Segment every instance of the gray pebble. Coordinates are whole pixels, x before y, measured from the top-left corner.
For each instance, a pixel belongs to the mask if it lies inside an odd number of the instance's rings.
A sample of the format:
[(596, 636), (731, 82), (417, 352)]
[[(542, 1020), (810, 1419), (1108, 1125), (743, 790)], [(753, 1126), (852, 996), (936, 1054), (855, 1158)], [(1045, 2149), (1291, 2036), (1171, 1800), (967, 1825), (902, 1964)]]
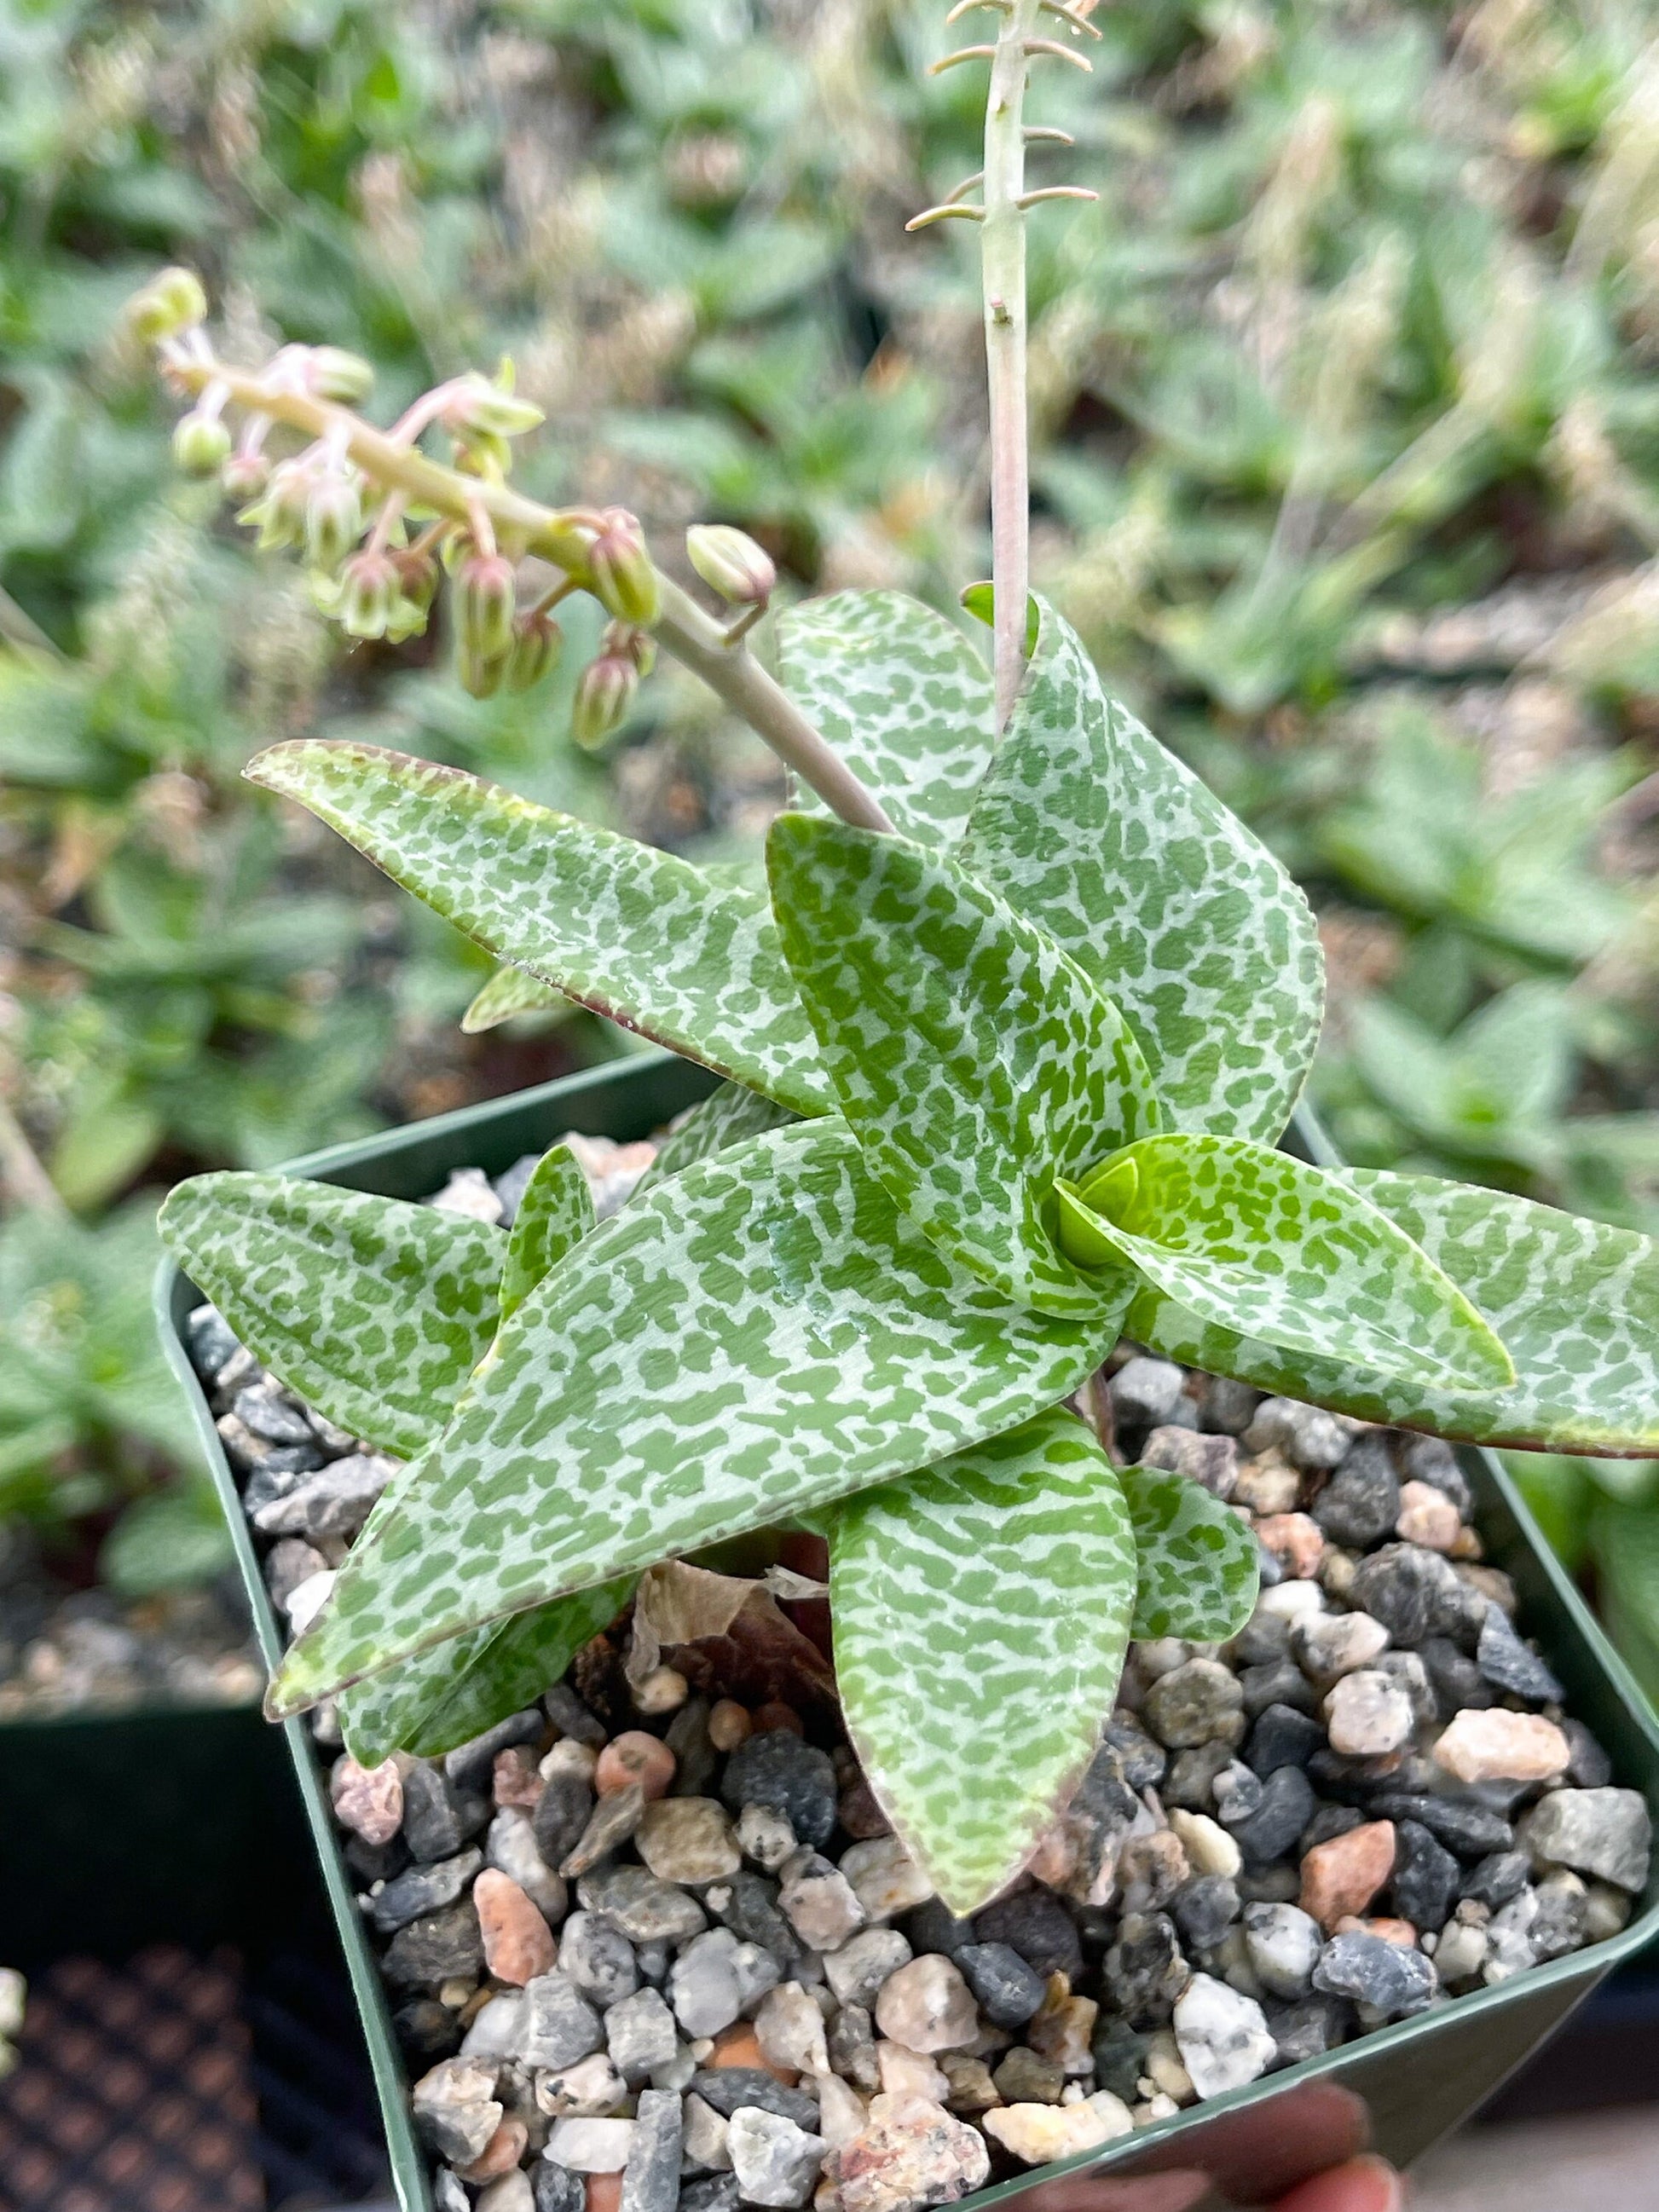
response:
[(1141, 1707), (1142, 1720), (1160, 1742), (1171, 1748), (1184, 1748), (1220, 1741), (1236, 1745), (1244, 1735), (1243, 1694), (1237, 1679), (1217, 1661), (1198, 1658), (1187, 1661), (1159, 1678), (1147, 1691)]
[(205, 1303), (191, 1310), (184, 1326), (186, 1341), (193, 1364), (201, 1376), (210, 1378), (226, 1364), (241, 1347), (232, 1329), (212, 1304)]
[(809, 2130), (817, 2127), (817, 2105), (806, 2091), (787, 2087), (765, 2069), (744, 2068), (701, 2069), (693, 2077), (691, 2087), (715, 2112), (728, 2119), (742, 2106), (757, 2107), (793, 2120), (796, 2124)]
[(1396, 1821), (1416, 1820), (1461, 1858), (1473, 1859), (1511, 1848), (1516, 1834), (1510, 1824), (1489, 1806), (1469, 1799), (1383, 1791), (1370, 1796), (1368, 1809), (1373, 1817)]
[(1318, 1710), (1318, 1692), (1301, 1668), (1287, 1656), (1243, 1668), (1239, 1674), (1239, 1682), (1245, 1715), (1254, 1723), (1270, 1707), (1283, 1706), (1313, 1717)]
[(599, 2050), (605, 2040), (599, 2014), (565, 1972), (556, 1971), (534, 1978), (526, 1985), (526, 2013), (523, 2056), (526, 2063), (535, 2069), (556, 2071), (570, 2067)]
[(1117, 1941), (1107, 1952), (1102, 1969), (1103, 1987), (1113, 2007), (1134, 2026), (1153, 2026), (1164, 2024), (1190, 1976), (1178, 1942), (1173, 1922), (1164, 1913), (1125, 1916)]
[(1000, 2097), (1006, 2105), (1060, 2103), (1066, 2081), (1062, 2066), (1024, 2045), (1015, 2045), (1006, 2053), (994, 2071), (993, 2081)]
[(1565, 1695), (1562, 1684), (1544, 1661), (1522, 1641), (1501, 1607), (1491, 1605), (1480, 1632), (1475, 1656), (1480, 1673), (1497, 1687), (1534, 1705), (1559, 1701)]
[(1313, 1715), (1281, 1702), (1267, 1706), (1257, 1717), (1243, 1749), (1244, 1763), (1264, 1780), (1282, 1766), (1293, 1765), (1305, 1768), (1309, 1759), (1325, 1743), (1324, 1730)]
[(696, 1898), (635, 1864), (598, 1869), (580, 1880), (577, 1894), (584, 1909), (604, 1915), (636, 1945), (656, 1942), (678, 1943), (699, 1934), (707, 1927), (707, 1917)]
[(1452, 1446), (1440, 1438), (1413, 1436), (1402, 1439), (1401, 1462), (1406, 1479), (1428, 1483), (1451, 1498), (1463, 1521), (1470, 1520), (1474, 1509), (1474, 1494)]
[(690, 2039), (713, 2036), (735, 2021), (750, 2002), (783, 1978), (781, 1964), (758, 1946), (743, 1943), (728, 1929), (720, 1927), (696, 1936), (684, 1948), (669, 1973), (668, 1996), (682, 2030)]
[(1531, 1852), (1535, 1863), (1564, 1865), (1635, 1893), (1646, 1886), (1652, 1827), (1645, 1802), (1638, 1792), (1616, 1787), (1589, 1790), (1561, 1789), (1549, 1793), (1522, 1819), (1517, 1840)]
[(1247, 1864), (1263, 1867), (1289, 1853), (1315, 1811), (1316, 1794), (1305, 1771), (1298, 1766), (1285, 1764), (1265, 1778), (1261, 1801), (1255, 1813), (1231, 1831)]
[[(865, 1929), (823, 1958), (824, 1976), (837, 2002), (872, 2007), (882, 1987), (893, 1973), (912, 1960), (911, 1945), (899, 1930), (887, 1926)], [(959, 1964), (972, 1946), (957, 1954)], [(1038, 1978), (1039, 2002), (1043, 1984)], [(1024, 1972), (1031, 1972), (1020, 1962)]]
[(374, 1928), (381, 1934), (391, 1935), (410, 1923), (455, 1903), (463, 1894), (483, 1864), (483, 1853), (473, 1848), (447, 1861), (416, 1866), (387, 1883), (371, 1902), (368, 1917)]
[(1461, 1887), (1462, 1869), (1457, 1859), (1419, 1822), (1403, 1820), (1396, 1824), (1396, 1854), (1391, 1885), (1395, 1911), (1423, 1933), (1439, 1930), (1449, 1917)]
[(1103, 1751), (1114, 1754), (1121, 1779), (1133, 1792), (1158, 1787), (1164, 1781), (1169, 1762), (1165, 1750), (1125, 1715), (1115, 1712), (1103, 1730)]
[(1097, 2085), (1132, 2105), (1139, 2098), (1138, 2081), (1145, 2073), (1149, 2039), (1117, 2015), (1104, 2012), (1097, 2021), (1091, 2047)]
[(664, 1737), (665, 1747), (675, 1754), (676, 1770), (671, 1794), (676, 1796), (697, 1797), (707, 1795), (721, 1764), (708, 1733), (709, 1701), (700, 1695), (692, 1697), (675, 1713)]
[(1121, 1425), (1152, 1429), (1166, 1420), (1184, 1393), (1187, 1370), (1173, 1362), (1145, 1355), (1132, 1357), (1110, 1379), (1108, 1388), (1115, 1419)]
[(1535, 1959), (1546, 1961), (1580, 1948), (1585, 1941), (1588, 1899), (1585, 1884), (1571, 1872), (1560, 1872), (1538, 1883), (1535, 1893), (1536, 1907), (1528, 1934)]
[(734, 2175), (728, 2172), (713, 2174), (687, 2183), (682, 2190), (679, 2199), (679, 2212), (739, 2212), (741, 2199), (738, 2183)]
[(1368, 1431), (1355, 1441), (1313, 1504), (1311, 1516), (1330, 1540), (1350, 1548), (1364, 1548), (1391, 1534), (1401, 1511), (1401, 1487), (1384, 1435)]
[[(1075, 1984), (1083, 1969), (1081, 1944), (1074, 1918), (1060, 1899), (1047, 1889), (1033, 1887), (1000, 1898), (973, 1917), (973, 1938), (981, 1943), (1006, 1943), (1042, 1976), (1064, 1972)], [(913, 1916), (905, 1923), (906, 1931), (919, 1957), (928, 1948), (944, 1948), (942, 1945), (923, 1945), (915, 1923), (920, 1916)]]
[(532, 1707), (507, 1717), (478, 1736), (451, 1750), (443, 1759), (445, 1778), (454, 1786), (464, 1790), (488, 1793), (491, 1785), (495, 1757), (501, 1750), (538, 1741), (545, 1731), (539, 1709)]
[(1261, 1401), (1261, 1394), (1251, 1386), (1227, 1377), (1210, 1377), (1206, 1383), (1200, 1407), (1200, 1419), (1206, 1431), (1241, 1437), (1249, 1425)]
[(401, 1832), (415, 1860), (428, 1863), (453, 1857), (489, 1824), (489, 1808), (482, 1798), (453, 1790), (440, 1770), (428, 1761), (420, 1760), (410, 1765), (403, 1778), (404, 1815)]
[(1260, 1809), (1264, 1794), (1263, 1778), (1242, 1760), (1235, 1758), (1216, 1776), (1212, 1790), (1216, 1817), (1224, 1826), (1236, 1826), (1246, 1820)]
[(545, 1692), (541, 1704), (560, 1737), (564, 1735), (596, 1750), (605, 1746), (609, 1734), (603, 1723), (591, 1712), (568, 1683), (562, 1681)]
[(788, 2119), (759, 2107), (744, 2106), (733, 2115), (728, 2130), (727, 2146), (741, 2199), (748, 2204), (779, 2208), (803, 2208), (813, 2195), (826, 2147), (821, 2137), (803, 2130)]
[(827, 1753), (809, 1745), (787, 1728), (752, 1734), (730, 1754), (721, 1784), (721, 1797), (734, 1812), (750, 1803), (767, 1806), (786, 1815), (800, 1842), (817, 1850), (828, 1841), (836, 1826), (838, 1791), (834, 1764)]
[(1352, 2007), (1344, 1998), (1315, 1992), (1269, 2017), (1269, 2028), (1274, 2038), (1279, 2065), (1289, 2066), (1318, 2056), (1340, 2045), (1356, 2025)]
[(313, 1539), (355, 1536), (396, 1470), (395, 1462), (377, 1455), (354, 1455), (335, 1461), (307, 1475), (283, 1496), (259, 1508), (253, 1516), (256, 1526), (265, 1534), (295, 1534)]
[[(656, 1989), (646, 1988), (611, 2004), (604, 2021), (607, 2049), (613, 2064), (630, 2088), (637, 2088), (657, 2071), (673, 2064), (678, 2047), (676, 2024), (669, 2007)], [(562, 1966), (566, 1956), (562, 1940), (559, 1954)]]
[(702, 1893), (702, 1902), (716, 1918), (744, 1941), (758, 1943), (788, 1961), (799, 1955), (799, 1948), (793, 1930), (777, 1907), (778, 1884), (746, 1869), (708, 1886)]
[[(1458, 1580), (1449, 1564), (1441, 1555), (1410, 1543), (1395, 1541), (1365, 1557), (1357, 1567), (1349, 1595), (1352, 1604), (1382, 1621), (1398, 1647), (1415, 1650), (1433, 1634), (1450, 1634), (1461, 1641), (1459, 1632), (1468, 1626), (1468, 1601), (1474, 1595)], [(1478, 1620), (1470, 1632), (1478, 1633)]]
[(1212, 1808), (1214, 1780), (1233, 1762), (1234, 1747), (1224, 1741), (1212, 1743), (1182, 1751), (1172, 1759), (1161, 1796), (1165, 1807), (1207, 1813)]
[(1313, 1972), (1315, 1988), (1368, 2006), (1387, 2019), (1399, 2018), (1425, 2009), (1432, 2000), (1437, 1984), (1431, 1961), (1419, 1951), (1407, 1949), (1370, 1934), (1355, 1933), (1336, 1936), (1325, 1945)]
[(966, 1945), (957, 1953), (957, 1963), (986, 2017), (997, 2027), (1019, 2027), (1030, 2019), (1044, 1999), (1046, 1980), (1011, 1946), (1002, 1942)]
[(610, 1920), (583, 1909), (569, 1915), (561, 1931), (558, 1950), (559, 1966), (585, 1996), (602, 2008), (632, 1996), (638, 1987), (638, 1971), (632, 1944)]
[(559, 1863), (559, 1872), (568, 1879), (575, 1879), (592, 1870), (633, 1836), (641, 1820), (646, 1802), (641, 1784), (635, 1783), (597, 1798), (582, 1832)]
[(277, 1386), (268, 1381), (251, 1384), (237, 1392), (229, 1410), (258, 1437), (277, 1446), (310, 1446), (315, 1442), (314, 1431), (304, 1412)]
[(1245, 1451), (1255, 1455), (1275, 1448), (1295, 1467), (1307, 1474), (1326, 1473), (1337, 1466), (1351, 1447), (1351, 1432), (1337, 1418), (1322, 1410), (1285, 1398), (1267, 1398), (1261, 1402), (1243, 1438)]
[(530, 2172), (536, 2212), (586, 2212), (586, 2194), (584, 2177), (544, 2156), (538, 2159)]
[(621, 2188), (620, 2212), (674, 2212), (678, 2197), (682, 2134), (682, 2099), (676, 2094), (647, 2088), (640, 2093)]
[(1140, 1455), (1140, 1463), (1172, 1472), (1195, 1482), (1224, 1501), (1231, 1496), (1238, 1474), (1238, 1446), (1232, 1436), (1200, 1433), (1189, 1427), (1165, 1425), (1153, 1430), (1146, 1438)]
[(411, 1923), (395, 1934), (380, 1962), (383, 1973), (393, 1988), (435, 1990), (449, 1979), (477, 1979), (483, 1971), (483, 1953), (477, 1912), (469, 1899), (424, 1918)]
[(1419, 1653), (1437, 1701), (1438, 1718), (1448, 1722), (1460, 1711), (1489, 1709), (1496, 1701), (1495, 1692), (1475, 1660), (1445, 1637), (1425, 1638)]
[(1573, 1786), (1583, 1790), (1604, 1787), (1612, 1780), (1612, 1761), (1584, 1723), (1569, 1716), (1559, 1723), (1570, 1746), (1571, 1757), (1565, 1779)]
[(1233, 1880), (1218, 1874), (1193, 1876), (1176, 1893), (1169, 1908), (1186, 1948), (1200, 1953), (1212, 1950), (1224, 1940), (1230, 1928), (1241, 1916), (1241, 1897)]
[(1481, 1859), (1463, 1881), (1460, 1894), (1483, 1904), (1494, 1911), (1510, 1901), (1528, 1884), (1532, 1864), (1527, 1853), (1517, 1849), (1495, 1852)]

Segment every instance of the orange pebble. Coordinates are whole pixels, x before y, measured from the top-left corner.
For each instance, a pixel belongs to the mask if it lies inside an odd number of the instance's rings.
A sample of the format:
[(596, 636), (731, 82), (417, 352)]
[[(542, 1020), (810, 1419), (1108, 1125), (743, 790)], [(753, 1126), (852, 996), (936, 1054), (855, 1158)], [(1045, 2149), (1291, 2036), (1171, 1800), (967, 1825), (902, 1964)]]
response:
[(478, 2159), (465, 2167), (456, 2168), (460, 2179), (475, 2185), (495, 2179), (515, 2169), (527, 2148), (527, 2130), (523, 2121), (508, 2116), (501, 2122)]
[(499, 1981), (520, 1987), (551, 1970), (556, 1963), (556, 1943), (546, 1920), (523, 1890), (503, 1872), (488, 1867), (478, 1875), (472, 1893), (489, 1972)]
[(708, 1725), (710, 1741), (718, 1752), (727, 1753), (736, 1748), (752, 1732), (749, 1711), (735, 1700), (722, 1698), (714, 1705), (709, 1715)]
[(1338, 1923), (1334, 1933), (1338, 1935), (1356, 1934), (1373, 1936), (1403, 1949), (1416, 1949), (1419, 1942), (1418, 1930), (1413, 1923), (1397, 1917), (1347, 1915)]
[(770, 1700), (756, 1709), (752, 1717), (753, 1731), (757, 1734), (779, 1729), (787, 1729), (803, 1738), (805, 1732), (801, 1718), (793, 1707), (781, 1700)]
[(625, 1731), (602, 1748), (594, 1771), (594, 1788), (599, 1796), (611, 1795), (637, 1782), (647, 1801), (663, 1798), (674, 1778), (677, 1764), (674, 1754), (660, 1739), (645, 1731)]
[(586, 2178), (586, 2212), (619, 2212), (623, 2179), (622, 2173), (590, 2173)]

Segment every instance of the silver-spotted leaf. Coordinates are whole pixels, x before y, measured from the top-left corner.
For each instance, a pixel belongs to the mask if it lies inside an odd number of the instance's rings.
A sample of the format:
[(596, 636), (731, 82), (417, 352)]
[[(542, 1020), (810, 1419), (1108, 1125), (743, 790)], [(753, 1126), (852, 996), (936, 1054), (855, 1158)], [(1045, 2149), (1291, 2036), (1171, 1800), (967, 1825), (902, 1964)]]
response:
[[(778, 624), (779, 672), (786, 690), (876, 797), (898, 830), (924, 845), (945, 845), (960, 836), (995, 743), (994, 698), (991, 678), (969, 640), (945, 617), (919, 601), (891, 590), (859, 590), (809, 601), (786, 612)], [(794, 802), (802, 811), (824, 811), (816, 795), (802, 787)]]
[(376, 1765), (396, 1750), (433, 1758), (468, 1741), (531, 1703), (562, 1676), (578, 1650), (617, 1618), (633, 1592), (631, 1576), (539, 1607), (434, 1647), (367, 1678), (343, 1692), (337, 1707), (346, 1747), (362, 1765)]
[(586, 1177), (567, 1145), (552, 1146), (537, 1164), (520, 1200), (509, 1235), (499, 1292), (500, 1316), (504, 1322), (519, 1308), (524, 1299), (594, 1224), (594, 1206)]
[(486, 949), (581, 1004), (808, 1114), (827, 1110), (832, 1102), (761, 894), (711, 882), (690, 863), (532, 803), (458, 770), (357, 743), (296, 740), (260, 753), (246, 771), (250, 779), (302, 803), (397, 881)]
[(1134, 1466), (1121, 1471), (1120, 1479), (1133, 1525), (1138, 1565), (1133, 1635), (1137, 1640), (1172, 1637), (1200, 1642), (1221, 1642), (1239, 1632), (1255, 1609), (1259, 1583), (1260, 1549), (1249, 1523), (1197, 1482), (1158, 1468)]
[(281, 1379), (338, 1425), (401, 1455), (418, 1453), (442, 1430), (472, 1369), (487, 1348), (497, 1328), (497, 1291), (507, 1243), (497, 1228), (438, 1209), (269, 1173), (222, 1172), (196, 1177), (173, 1190), (158, 1218), (163, 1242), (186, 1273), (218, 1307), (239, 1338)]
[(1154, 1285), (1214, 1323), (1247, 1331), (1294, 1353), (1345, 1358), (1378, 1374), (1480, 1390), (1502, 1389), (1515, 1379), (1510, 1356), (1491, 1325), (1459, 1288), (1388, 1216), (1329, 1172), (1242, 1139), (1169, 1133), (1126, 1147), (1079, 1192), (1062, 1193), (1062, 1231), (1075, 1258), (1127, 1261)]
[(503, 964), (475, 994), (463, 1015), (460, 1026), (464, 1034), (481, 1034), (519, 1015), (570, 1007), (572, 1002), (564, 994), (522, 969)]
[(270, 1700), (274, 1715), (298, 1711), (380, 1666), (497, 1618), (803, 1511), (919, 1467), (1025, 1420), (1077, 1388), (1115, 1341), (1119, 1311), (1083, 1323), (1038, 1316), (1008, 1302), (941, 1255), (868, 1174), (846, 1126), (829, 1121), (777, 1131), (689, 1168), (594, 1231), (520, 1307), (441, 1441), (399, 1479), (394, 1509), (374, 1521), (349, 1555), (319, 1620), (290, 1649)]
[(1018, 1870), (1083, 1777), (1111, 1708), (1130, 1631), (1136, 1581), (1133, 1532), (1117, 1475), (1094, 1437), (1068, 1413), (1055, 1411), (913, 1476), (860, 1494), (836, 1512), (831, 1540), (830, 1591), (837, 1682), (848, 1733), (872, 1790), (896, 1832), (952, 1911), (965, 1915), (988, 1901)]
[(1293, 1354), (1202, 1319), (1172, 1297), (1149, 1287), (1138, 1295), (1127, 1327), (1136, 1340), (1197, 1366), (1371, 1420), (1428, 1431), (1453, 1439), (1604, 1457), (1659, 1457), (1659, 1243), (1637, 1232), (1586, 1219), (1517, 1197), (1425, 1176), (1346, 1170), (1339, 1177), (1420, 1247), (1478, 1305), (1501, 1336), (1516, 1370), (1510, 1386), (1478, 1394), (1385, 1379), (1355, 1358), (1319, 1359)]
[(1146, 1064), (1122, 1016), (1046, 934), (943, 856), (906, 841), (793, 812), (775, 821), (767, 844), (773, 903), (786, 956), (819, 1041), (822, 1060), (870, 1169), (939, 1247), (1014, 1300), (1052, 1313), (1097, 1313), (1121, 1285), (1081, 1271), (1055, 1246), (1054, 1186), (1163, 1123)]
[(1141, 1044), (1170, 1121), (1178, 1128), (1273, 1141), (1283, 1131), (1313, 1056), (1322, 1010), (1322, 955), (1308, 902), (1277, 860), (1212, 793), (1121, 706), (1105, 696), (1097, 674), (1075, 634), (1044, 605), (1035, 652), (1005, 734), (974, 806), (960, 858), (964, 866), (1045, 929), (1124, 1011)]
[(635, 1198), (653, 1188), (658, 1182), (730, 1146), (786, 1125), (796, 1118), (791, 1110), (761, 1093), (734, 1083), (725, 1083), (678, 1117), (652, 1163), (634, 1188)]

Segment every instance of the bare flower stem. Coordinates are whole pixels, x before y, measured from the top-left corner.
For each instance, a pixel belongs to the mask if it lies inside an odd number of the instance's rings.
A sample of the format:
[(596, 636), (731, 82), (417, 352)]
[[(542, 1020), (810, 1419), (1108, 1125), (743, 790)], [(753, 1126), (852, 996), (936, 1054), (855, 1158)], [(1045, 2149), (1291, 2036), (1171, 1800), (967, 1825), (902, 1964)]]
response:
[(1026, 376), (1027, 325), (1023, 111), (1031, 47), (1042, 0), (1013, 0), (1003, 13), (993, 57), (985, 125), (981, 266), (990, 426), (995, 699), (999, 727), (1006, 725), (1024, 674), (1029, 585), (1029, 466)]
[[(380, 488), (471, 530), (480, 514), (509, 546), (550, 559), (580, 585), (588, 578), (592, 530), (582, 519), (547, 508), (503, 484), (464, 476), (368, 423), (348, 409), (298, 389), (270, 387), (257, 376), (229, 368), (208, 355), (169, 352), (167, 367), (174, 382), (193, 393), (219, 381), (234, 403), (315, 438), (331, 440)], [(741, 642), (729, 642), (725, 629), (676, 584), (658, 572), (661, 613), (654, 633), (664, 646), (704, 681), (839, 817), (852, 825), (890, 834), (895, 827), (875, 798)]]

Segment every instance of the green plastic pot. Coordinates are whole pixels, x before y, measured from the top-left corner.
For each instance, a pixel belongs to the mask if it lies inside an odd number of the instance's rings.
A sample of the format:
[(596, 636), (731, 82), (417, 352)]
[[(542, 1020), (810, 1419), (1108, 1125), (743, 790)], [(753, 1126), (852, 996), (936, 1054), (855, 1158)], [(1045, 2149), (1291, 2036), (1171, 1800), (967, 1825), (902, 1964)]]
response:
[[(1659, 1877), (1621, 1935), (1258, 2081), (1060, 2167), (1042, 2168), (964, 2200), (975, 2208), (1050, 2190), (1059, 2176), (1134, 2176), (1195, 2168), (1235, 2203), (1261, 2203), (1356, 2147), (1363, 2132), (1376, 2149), (1403, 2167), (1462, 2121), (1561, 2024), (1614, 1966), (1659, 1935)], [(628, 1141), (645, 1135), (713, 1087), (707, 1073), (668, 1055), (652, 1053), (295, 1162), (290, 1172), (394, 1196), (419, 1199), (439, 1188), (453, 1168), (477, 1165), (492, 1175), (572, 1129)], [(1515, 1579), (1525, 1627), (1540, 1641), (1579, 1715), (1609, 1750), (1620, 1784), (1641, 1789), (1659, 1816), (1659, 1729), (1642, 1693), (1553, 1556), (1497, 1458), (1474, 1450), (1463, 1461), (1476, 1491), (1487, 1556)], [(431, 2212), (426, 2161), (410, 2120), (406, 2074), (394, 2039), (383, 1989), (331, 1824), (325, 1776), (306, 1724), (294, 1720), (285, 1730), (374, 2064), (392, 2172), (404, 2212)], [(193, 1405), (229, 1522), (264, 1656), (274, 1666), (282, 1642), (231, 1474), (184, 1345), (182, 1323), (199, 1296), (170, 1265), (158, 1277), (157, 1310), (170, 1359)], [(1292, 1132), (1295, 1148), (1316, 1159), (1332, 1157), (1322, 1132), (1304, 1117)], [(1123, 2191), (1100, 2212), (1136, 2212), (1134, 2191)]]

